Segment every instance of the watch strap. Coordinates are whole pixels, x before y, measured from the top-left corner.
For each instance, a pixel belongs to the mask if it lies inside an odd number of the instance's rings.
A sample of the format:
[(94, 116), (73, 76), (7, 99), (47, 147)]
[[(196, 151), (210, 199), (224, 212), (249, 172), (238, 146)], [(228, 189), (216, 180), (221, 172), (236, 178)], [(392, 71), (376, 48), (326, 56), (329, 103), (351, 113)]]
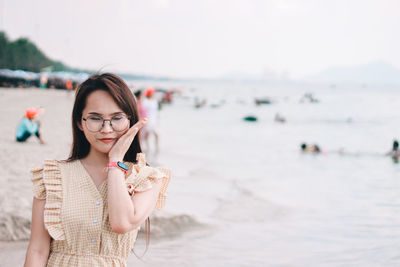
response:
[(107, 165), (107, 167), (114, 167), (118, 168), (124, 172), (126, 174), (129, 169), (129, 167), (127, 165), (120, 161), (115, 161), (113, 162), (109, 162)]

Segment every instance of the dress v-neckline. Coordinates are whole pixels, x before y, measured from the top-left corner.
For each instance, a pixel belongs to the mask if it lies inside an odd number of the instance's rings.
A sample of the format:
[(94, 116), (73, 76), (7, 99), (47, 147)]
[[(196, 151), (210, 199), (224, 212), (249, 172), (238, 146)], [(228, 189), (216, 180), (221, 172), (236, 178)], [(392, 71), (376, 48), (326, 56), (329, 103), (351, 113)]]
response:
[(81, 167), (85, 173), (87, 175), (85, 175), (89, 181), (90, 184), (95, 188), (97, 192), (101, 195), (101, 190), (104, 184), (106, 183), (107, 179), (107, 178), (102, 181), (97, 187), (96, 184), (95, 185), (94, 181), (89, 173), (79, 158), (78, 161)]

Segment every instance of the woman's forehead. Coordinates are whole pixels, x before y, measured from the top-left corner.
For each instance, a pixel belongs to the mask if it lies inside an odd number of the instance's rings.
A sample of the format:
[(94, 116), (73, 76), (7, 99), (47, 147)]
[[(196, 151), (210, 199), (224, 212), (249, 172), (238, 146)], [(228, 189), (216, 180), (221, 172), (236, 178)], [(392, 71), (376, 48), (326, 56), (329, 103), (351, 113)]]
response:
[(97, 90), (90, 94), (89, 95), (86, 100), (86, 104), (83, 113), (89, 114), (89, 113), (93, 114), (106, 115), (110, 115), (119, 113), (123, 113), (122, 109), (120, 108), (109, 93), (105, 91), (99, 90)]
[(100, 116), (113, 116), (118, 115), (125, 114), (124, 112), (120, 111), (115, 112), (107, 114), (105, 114), (93, 111), (89, 111), (85, 114), (89, 115)]

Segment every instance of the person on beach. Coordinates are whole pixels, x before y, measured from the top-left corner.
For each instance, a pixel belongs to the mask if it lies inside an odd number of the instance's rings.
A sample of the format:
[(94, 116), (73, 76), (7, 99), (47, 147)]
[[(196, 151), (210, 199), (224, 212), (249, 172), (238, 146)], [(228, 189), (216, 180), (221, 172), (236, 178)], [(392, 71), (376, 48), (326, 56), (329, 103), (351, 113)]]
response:
[(157, 128), (158, 116), (159, 105), (157, 100), (155, 97), (155, 89), (151, 87), (145, 91), (145, 98), (141, 101), (141, 105), (145, 111), (147, 115), (148, 120), (147, 124), (143, 128), (142, 139), (146, 145), (145, 148), (148, 154), (150, 152), (150, 138), (154, 136), (155, 145), (155, 149), (154, 151), (156, 155), (159, 150), (159, 141)]
[(57, 266), (125, 267), (127, 258), (134, 245), (140, 225), (146, 220), (146, 251), (148, 246), (149, 222), (148, 218), (155, 208), (164, 208), (166, 198), (165, 193), (171, 177), (170, 170), (158, 167), (149, 167), (141, 150), (138, 132), (147, 122), (147, 118), (139, 119), (136, 104), (132, 93), (124, 81), (114, 74), (106, 73), (92, 76), (78, 86), (72, 113), (73, 144), (69, 158), (63, 161), (46, 160), (42, 166), (32, 169), (33, 195), (31, 234), (24, 267)]
[(142, 118), (147, 117), (147, 112), (144, 107), (142, 103), (142, 98), (143, 98), (142, 94), (142, 90), (139, 90), (134, 93), (134, 94), (136, 101), (138, 112), (139, 118)]
[(40, 114), (39, 113), (43, 111), (43, 109), (32, 108), (28, 108), (25, 112), (25, 116), (22, 118), (17, 127), (16, 132), (16, 141), (19, 142), (25, 142), (30, 136), (35, 135), (39, 140), (40, 144), (45, 144), (45, 142), (42, 137), (40, 133), (40, 129), (41, 123), (39, 119), (36, 117)]

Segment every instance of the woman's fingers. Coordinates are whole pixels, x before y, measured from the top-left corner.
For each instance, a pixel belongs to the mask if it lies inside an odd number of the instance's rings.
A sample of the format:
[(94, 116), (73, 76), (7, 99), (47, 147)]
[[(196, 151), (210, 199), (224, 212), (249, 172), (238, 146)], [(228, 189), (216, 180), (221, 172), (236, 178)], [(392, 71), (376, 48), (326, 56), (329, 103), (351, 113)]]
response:
[(136, 134), (147, 122), (147, 118), (144, 118), (140, 120), (129, 129), (128, 133), (131, 134)]
[(134, 125), (124, 134), (118, 140), (110, 151), (109, 153), (109, 157), (118, 158), (123, 157), (130, 146), (133, 140), (138, 132), (147, 122), (147, 118), (145, 118), (140, 120)]
[(140, 120), (129, 129), (120, 139), (125, 139), (129, 142), (130, 141), (131, 143), (133, 139), (141, 128), (147, 123), (147, 118), (144, 118)]

